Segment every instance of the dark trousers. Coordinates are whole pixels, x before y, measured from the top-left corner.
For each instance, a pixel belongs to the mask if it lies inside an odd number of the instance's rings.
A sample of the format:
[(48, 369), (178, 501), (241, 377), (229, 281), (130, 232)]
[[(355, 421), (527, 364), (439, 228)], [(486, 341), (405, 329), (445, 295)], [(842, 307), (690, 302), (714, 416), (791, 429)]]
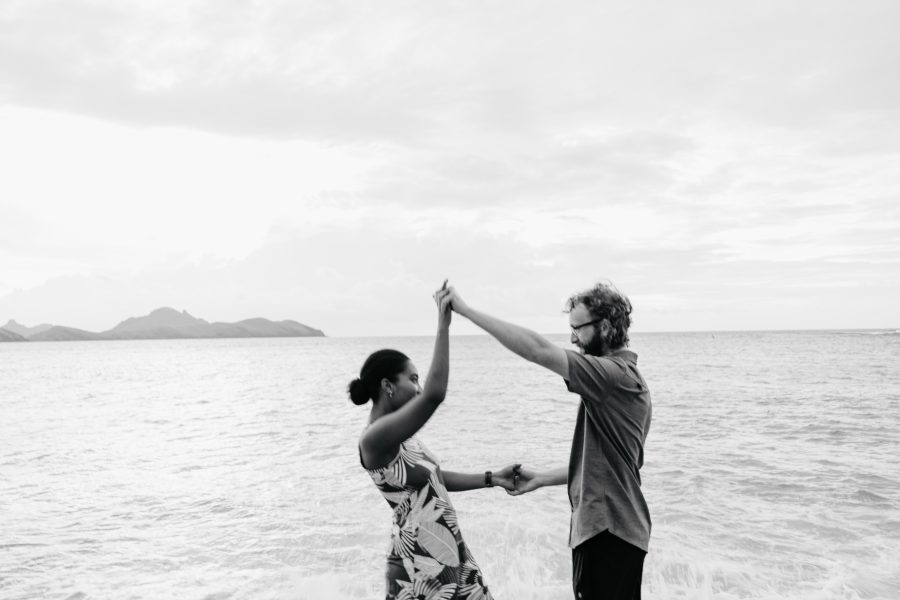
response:
[(643, 564), (646, 552), (614, 535), (605, 531), (572, 549), (573, 565), (573, 586), (576, 600), (640, 600)]

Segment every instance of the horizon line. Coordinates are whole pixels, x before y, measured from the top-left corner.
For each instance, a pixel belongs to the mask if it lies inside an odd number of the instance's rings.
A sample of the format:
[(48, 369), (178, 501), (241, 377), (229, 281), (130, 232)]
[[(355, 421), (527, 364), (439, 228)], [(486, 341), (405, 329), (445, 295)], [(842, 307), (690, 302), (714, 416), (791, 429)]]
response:
[[(900, 327), (871, 327), (857, 328), (850, 327), (846, 328), (813, 328), (787, 329), (721, 329), (699, 330), (665, 330), (643, 331), (630, 331), (629, 334), (649, 334), (653, 335), (660, 334), (683, 333), (689, 334), (700, 333), (799, 333), (822, 332), (861, 332), (900, 331)], [(325, 337), (337, 338), (358, 339), (394, 337), (433, 337), (433, 334), (378, 334), (374, 335), (326, 335)], [(492, 337), (487, 333), (451, 333), (450, 336), (465, 337)], [(566, 336), (570, 334), (562, 332), (546, 333), (536, 332), (545, 337), (554, 336)]]

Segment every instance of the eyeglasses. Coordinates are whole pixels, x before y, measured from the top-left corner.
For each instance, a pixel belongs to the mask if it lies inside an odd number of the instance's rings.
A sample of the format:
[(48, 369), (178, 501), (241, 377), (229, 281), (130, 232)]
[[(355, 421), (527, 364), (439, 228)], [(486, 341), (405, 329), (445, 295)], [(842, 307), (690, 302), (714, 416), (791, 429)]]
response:
[(572, 333), (577, 335), (579, 330), (585, 327), (601, 322), (604, 318), (599, 318), (577, 325), (570, 325), (570, 330), (571, 328)]

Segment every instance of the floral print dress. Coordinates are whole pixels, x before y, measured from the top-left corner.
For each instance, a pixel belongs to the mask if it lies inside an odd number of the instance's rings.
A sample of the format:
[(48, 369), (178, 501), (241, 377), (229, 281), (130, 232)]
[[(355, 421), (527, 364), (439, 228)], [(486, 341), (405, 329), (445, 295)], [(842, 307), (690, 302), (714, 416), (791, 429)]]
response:
[(393, 510), (393, 523), (387, 563), (387, 600), (494, 600), (485, 585), (479, 568), (461, 536), (455, 511), (451, 504), (438, 461), (416, 437), (412, 436), (401, 444), (398, 455), (386, 466), (366, 471)]

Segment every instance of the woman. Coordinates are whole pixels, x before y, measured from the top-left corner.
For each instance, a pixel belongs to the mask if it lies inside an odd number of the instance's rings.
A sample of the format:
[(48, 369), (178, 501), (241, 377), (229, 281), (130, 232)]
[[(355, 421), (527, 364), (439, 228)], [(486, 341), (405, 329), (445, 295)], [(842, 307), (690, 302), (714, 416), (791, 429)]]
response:
[(462, 491), (498, 485), (513, 491), (518, 465), (511, 465), (495, 472), (467, 474), (441, 470), (437, 459), (415, 436), (445, 398), (448, 380), (450, 307), (440, 305), (446, 290), (442, 289), (435, 294), (439, 314), (437, 335), (432, 363), (424, 387), (420, 387), (418, 371), (408, 357), (396, 350), (384, 349), (371, 354), (362, 366), (359, 377), (350, 383), (348, 389), (352, 401), (359, 406), (373, 400), (369, 423), (358, 442), (361, 463), (393, 510), (393, 524), (387, 564), (387, 600), (433, 599), (438, 600), (493, 600), (483, 581), (480, 570), (462, 538), (448, 491)]

